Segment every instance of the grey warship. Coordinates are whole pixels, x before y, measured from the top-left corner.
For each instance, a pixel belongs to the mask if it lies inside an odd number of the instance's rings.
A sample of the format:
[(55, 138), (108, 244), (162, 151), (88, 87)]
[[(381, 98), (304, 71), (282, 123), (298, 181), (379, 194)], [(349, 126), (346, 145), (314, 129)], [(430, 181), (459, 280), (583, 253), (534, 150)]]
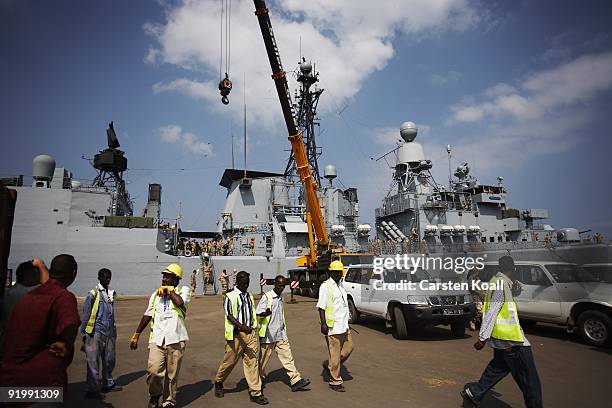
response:
[(516, 260), (564, 262), (581, 265), (587, 263), (610, 264), (612, 252), (610, 244), (598, 233), (591, 239), (582, 239), (579, 231), (575, 228), (556, 228), (544, 222), (548, 217), (548, 210), (531, 208), (523, 210), (512, 208), (509, 203), (509, 193), (503, 185), (503, 177), (497, 176), (497, 184), (484, 184), (471, 174), (469, 164), (465, 162), (456, 168), (452, 175), (450, 166), (451, 146), (446, 147), (449, 158), (449, 173), (448, 184), (438, 183), (432, 175), (433, 164), (425, 155), (422, 145), (416, 141), (418, 130), (414, 122), (406, 122), (401, 125), (399, 133), (403, 140), (392, 150), (377, 160), (386, 160), (392, 170), (392, 183), (380, 207), (375, 209), (376, 238), (371, 250), (378, 254), (411, 253), (443, 254), (458, 256), (469, 254), (481, 255), (494, 262), (501, 256), (509, 254)]

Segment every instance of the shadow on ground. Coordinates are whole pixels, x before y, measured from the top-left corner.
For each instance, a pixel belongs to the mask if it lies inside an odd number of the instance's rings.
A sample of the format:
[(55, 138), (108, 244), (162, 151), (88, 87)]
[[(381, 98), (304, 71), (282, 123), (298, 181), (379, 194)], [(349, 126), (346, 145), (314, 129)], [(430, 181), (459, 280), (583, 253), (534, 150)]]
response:
[[(86, 381), (75, 383), (70, 383), (68, 386), (67, 394), (65, 395), (64, 406), (71, 407), (93, 407), (91, 408), (105, 407), (109, 408), (114, 406), (110, 403), (106, 402), (103, 400), (98, 400), (85, 398), (85, 394), (87, 387)], [(117, 385), (124, 387), (136, 380), (147, 374), (145, 370), (141, 370), (122, 375), (115, 379)]]
[[(421, 341), (441, 341), (458, 340), (472, 337), (471, 333), (478, 333), (476, 332), (471, 332), (466, 330), (466, 334), (461, 337), (457, 337), (453, 336), (450, 330), (450, 326), (414, 326), (408, 328), (408, 341), (412, 340)], [(362, 326), (385, 334), (386, 335), (393, 336), (393, 327), (387, 327), (383, 319), (374, 317), (361, 316), (358, 324), (352, 324), (351, 327), (359, 331)]]

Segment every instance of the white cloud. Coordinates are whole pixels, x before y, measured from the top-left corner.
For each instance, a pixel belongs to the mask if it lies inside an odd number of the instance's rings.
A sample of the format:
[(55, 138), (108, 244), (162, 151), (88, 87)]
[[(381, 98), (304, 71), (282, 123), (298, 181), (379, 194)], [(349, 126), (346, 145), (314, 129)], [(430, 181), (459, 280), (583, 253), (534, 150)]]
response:
[(590, 54), (582, 56), (554, 68), (534, 73), (519, 83), (518, 89), (502, 83), (486, 90), (480, 102), (460, 103), (451, 108), (452, 114), (448, 123), (465, 122), (476, 122), (485, 119), (500, 119), (509, 118), (515, 120), (527, 120), (540, 119), (552, 113), (580, 103), (588, 102), (600, 93), (612, 89), (612, 50), (598, 54)]
[(182, 127), (175, 125), (169, 125), (158, 128), (159, 139), (165, 142), (179, 145), (187, 152), (207, 156), (211, 156), (213, 153), (212, 145), (209, 143), (202, 142), (197, 136), (192, 133), (183, 131)]
[[(467, 0), (386, 0), (383, 6), (373, 6), (370, 0), (312, 0), (307, 2), (295, 0), (282, 0), (268, 5), (278, 47), (286, 70), (294, 69), (298, 61), (300, 47), (305, 57), (315, 59), (317, 69), (321, 75), (321, 87), (335, 90), (320, 102), (319, 113), (330, 112), (357, 93), (365, 79), (372, 73), (385, 67), (394, 54), (393, 41), (399, 32), (417, 37), (444, 30), (464, 30), (476, 23), (480, 17)], [(211, 0), (184, 0), (175, 7), (167, 9), (167, 21), (163, 23), (148, 23), (143, 28), (157, 43), (149, 51), (144, 60), (151, 64), (168, 63), (192, 72), (193, 78), (183, 78), (155, 84), (154, 91), (178, 91), (203, 101), (220, 112), (230, 112), (221, 105), (218, 91), (220, 52), (219, 2)], [(231, 105), (236, 98), (241, 99), (246, 86), (246, 98), (249, 110), (265, 127), (273, 126), (281, 118), (267, 57), (251, 1), (233, 0), (231, 14), (231, 53), (230, 76), (235, 86), (229, 97)], [(289, 75), (290, 87), (295, 88), (294, 78)], [(241, 78), (246, 73), (246, 84)]]

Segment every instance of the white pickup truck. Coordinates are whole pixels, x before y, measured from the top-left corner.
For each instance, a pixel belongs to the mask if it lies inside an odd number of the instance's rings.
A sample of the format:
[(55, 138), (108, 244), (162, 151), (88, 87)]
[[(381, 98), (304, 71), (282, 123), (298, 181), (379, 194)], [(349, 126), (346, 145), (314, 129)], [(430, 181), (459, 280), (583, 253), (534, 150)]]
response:
[[(382, 274), (373, 274), (373, 264), (366, 265), (350, 265), (342, 282), (343, 286), (347, 292), (351, 323), (357, 323), (361, 315), (375, 316), (382, 318), (393, 327), (394, 336), (398, 339), (404, 339), (408, 337), (409, 331), (419, 326), (430, 325), (449, 325), (454, 336), (460, 337), (464, 336), (467, 321), (475, 316), (476, 310), (469, 292), (458, 290), (451, 291), (443, 290), (421, 290), (418, 285), (422, 281), (436, 282), (437, 280), (423, 270), (417, 270), (414, 275), (404, 270), (384, 270)], [(403, 289), (393, 290), (377, 290), (383, 283), (395, 284), (403, 282), (415, 282), (416, 289), (412, 290)]]
[[(565, 326), (570, 330), (576, 329), (585, 342), (597, 346), (612, 344), (612, 285), (606, 281), (606, 275), (589, 273), (587, 269), (572, 263), (525, 261), (516, 261), (517, 280), (521, 283), (521, 293), (515, 297), (521, 322), (525, 326), (532, 325), (538, 322), (552, 323)], [(485, 280), (497, 270), (497, 264), (485, 264), (484, 268), (479, 274), (479, 278)]]

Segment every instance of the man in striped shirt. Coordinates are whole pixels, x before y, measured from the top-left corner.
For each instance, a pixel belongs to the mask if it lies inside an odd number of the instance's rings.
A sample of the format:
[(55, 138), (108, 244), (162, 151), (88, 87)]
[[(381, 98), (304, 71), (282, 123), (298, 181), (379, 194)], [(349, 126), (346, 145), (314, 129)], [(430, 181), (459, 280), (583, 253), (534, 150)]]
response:
[(259, 373), (259, 359), (260, 348), (254, 300), (248, 290), (250, 278), (246, 271), (240, 271), (236, 276), (236, 286), (233, 291), (227, 293), (224, 301), (225, 321), (225, 334), (226, 342), (224, 356), (215, 378), (215, 396), (221, 399), (224, 395), (223, 383), (242, 356), (245, 378), (249, 387), (249, 393), (251, 401), (261, 405), (269, 404), (267, 398), (263, 396), (261, 380)]

